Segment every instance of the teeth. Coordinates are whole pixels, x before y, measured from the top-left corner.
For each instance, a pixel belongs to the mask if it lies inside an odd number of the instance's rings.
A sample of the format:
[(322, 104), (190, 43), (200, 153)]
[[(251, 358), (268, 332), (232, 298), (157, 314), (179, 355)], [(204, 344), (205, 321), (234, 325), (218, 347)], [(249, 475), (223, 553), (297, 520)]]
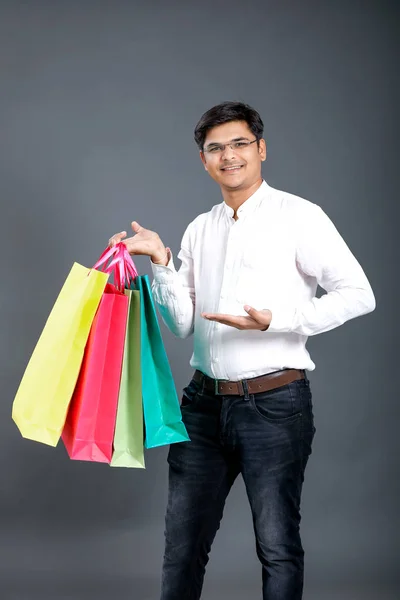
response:
[(241, 168), (240, 166), (236, 167), (229, 167), (222, 169), (225, 170), (237, 170)]

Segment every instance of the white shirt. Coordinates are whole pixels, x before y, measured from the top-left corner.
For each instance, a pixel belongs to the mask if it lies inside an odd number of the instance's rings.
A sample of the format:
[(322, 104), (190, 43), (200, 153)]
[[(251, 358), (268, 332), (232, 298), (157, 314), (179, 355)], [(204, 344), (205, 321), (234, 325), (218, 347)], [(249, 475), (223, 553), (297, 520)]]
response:
[[(374, 294), (362, 268), (329, 218), (318, 205), (297, 196), (272, 188), (264, 180), (260, 187), (237, 211), (238, 220), (233, 219), (234, 212), (224, 201), (192, 221), (184, 233), (178, 257), (182, 263), (178, 272), (175, 268), (172, 255), (167, 266), (151, 264), (154, 276), (152, 291), (164, 322), (177, 337), (185, 338), (194, 332), (194, 351), (190, 362), (191, 366), (216, 379), (241, 380), (285, 368), (314, 370), (315, 366), (306, 347), (307, 336), (326, 332), (353, 318), (371, 312), (375, 307)], [(257, 309), (271, 309), (272, 320), (268, 330), (241, 330), (201, 318), (201, 312), (245, 315), (245, 303)], [(327, 293), (320, 298), (315, 297), (318, 283)]]

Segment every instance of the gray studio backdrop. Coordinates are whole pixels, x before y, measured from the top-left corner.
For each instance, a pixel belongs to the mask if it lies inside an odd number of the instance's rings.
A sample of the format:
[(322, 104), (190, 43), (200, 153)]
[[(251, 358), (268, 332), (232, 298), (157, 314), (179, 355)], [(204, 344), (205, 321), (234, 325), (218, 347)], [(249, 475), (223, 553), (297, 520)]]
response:
[[(139, 600), (157, 600), (162, 555), (167, 476), (166, 447), (146, 452), (147, 470), (111, 469), (107, 465), (70, 461), (61, 443), (56, 449), (22, 439), (11, 419), (12, 402), (23, 371), (67, 273), (74, 260), (91, 267), (114, 232), (129, 228), (132, 219), (158, 232), (176, 255), (185, 226), (197, 215), (221, 201), (219, 190), (203, 170), (191, 135), (199, 116), (212, 105), (227, 99), (246, 101), (259, 110), (265, 122), (268, 158), (263, 171), (269, 184), (315, 201), (328, 213), (365, 269), (377, 296), (377, 311), (308, 341), (317, 369), (310, 374), (317, 431), (304, 487), (302, 531), (306, 555), (305, 600), (383, 600), (400, 597), (398, 574), (399, 536), (399, 463), (398, 326), (397, 199), (395, 179), (398, 156), (396, 53), (399, 11), (397, 2), (260, 1), (236, 2), (84, 2), (66, 1), (0, 2), (0, 98), (1, 306), (0, 505), (0, 596), (4, 600), (113, 598)], [(204, 591), (205, 600), (260, 598), (261, 574), (255, 551), (250, 513), (241, 479), (237, 481), (228, 499), (222, 527), (213, 546)], [(161, 326), (179, 394), (189, 378), (192, 340), (179, 340)], [(151, 273), (148, 259), (136, 260), (141, 273)]]

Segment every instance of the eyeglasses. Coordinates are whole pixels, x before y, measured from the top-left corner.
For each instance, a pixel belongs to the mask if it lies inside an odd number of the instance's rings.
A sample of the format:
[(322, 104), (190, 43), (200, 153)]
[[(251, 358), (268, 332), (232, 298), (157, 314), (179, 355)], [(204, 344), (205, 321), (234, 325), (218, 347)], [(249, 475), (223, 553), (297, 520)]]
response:
[(213, 144), (204, 149), (204, 152), (211, 154), (217, 155), (221, 153), (225, 150), (226, 146), (230, 147), (233, 150), (244, 150), (252, 144), (259, 140), (256, 138), (251, 141), (245, 140), (241, 140), (235, 141), (225, 144)]

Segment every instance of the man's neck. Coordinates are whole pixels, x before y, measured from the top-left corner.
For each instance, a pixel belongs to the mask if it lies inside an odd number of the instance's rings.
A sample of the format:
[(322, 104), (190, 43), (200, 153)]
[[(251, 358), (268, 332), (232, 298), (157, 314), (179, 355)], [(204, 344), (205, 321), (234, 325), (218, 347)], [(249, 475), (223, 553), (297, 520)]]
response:
[(253, 184), (245, 189), (235, 190), (230, 190), (222, 189), (223, 200), (228, 206), (234, 210), (235, 218), (238, 210), (242, 204), (256, 192), (263, 182), (262, 177)]

